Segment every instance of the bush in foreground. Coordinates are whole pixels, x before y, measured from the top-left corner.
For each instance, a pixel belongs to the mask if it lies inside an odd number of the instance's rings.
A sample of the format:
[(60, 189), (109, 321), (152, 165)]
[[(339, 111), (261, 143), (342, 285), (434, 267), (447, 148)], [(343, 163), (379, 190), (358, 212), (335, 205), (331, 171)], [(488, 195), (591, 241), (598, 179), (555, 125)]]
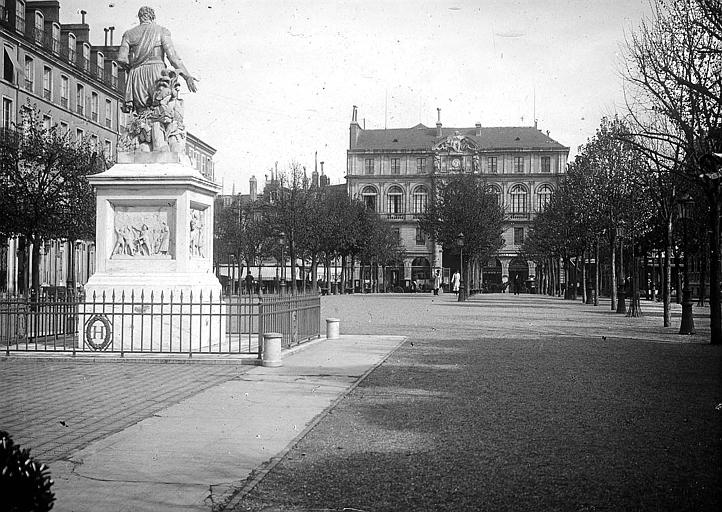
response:
[(22, 449), (14, 443), (9, 434), (0, 430), (0, 494), (3, 504), (3, 510), (10, 512), (46, 512), (52, 508), (55, 498), (51, 488), (53, 484), (48, 467), (44, 464), (36, 462), (29, 456), (30, 449)]

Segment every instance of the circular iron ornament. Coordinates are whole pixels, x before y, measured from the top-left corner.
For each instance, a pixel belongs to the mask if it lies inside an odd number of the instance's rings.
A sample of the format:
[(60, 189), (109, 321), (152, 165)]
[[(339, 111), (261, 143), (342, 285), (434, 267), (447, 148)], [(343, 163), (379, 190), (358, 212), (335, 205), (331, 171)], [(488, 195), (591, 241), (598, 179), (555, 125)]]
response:
[(94, 314), (85, 322), (85, 343), (94, 350), (99, 351), (105, 350), (110, 344), (112, 337), (112, 326), (106, 315), (100, 314)]

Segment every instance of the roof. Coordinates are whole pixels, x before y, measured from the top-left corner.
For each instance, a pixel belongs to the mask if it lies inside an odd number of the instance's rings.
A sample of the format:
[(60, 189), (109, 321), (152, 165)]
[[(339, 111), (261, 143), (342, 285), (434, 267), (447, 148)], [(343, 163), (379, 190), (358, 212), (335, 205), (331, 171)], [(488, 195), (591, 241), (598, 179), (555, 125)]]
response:
[(437, 128), (430, 128), (419, 124), (411, 128), (395, 129), (359, 130), (357, 142), (351, 149), (356, 150), (412, 150), (431, 151), (434, 145), (443, 141), (448, 137), (458, 134), (472, 140), (480, 150), (506, 149), (569, 149), (534, 127), (479, 127), (480, 135), (476, 135), (477, 127), (465, 128), (442, 128), (442, 136), (437, 138)]

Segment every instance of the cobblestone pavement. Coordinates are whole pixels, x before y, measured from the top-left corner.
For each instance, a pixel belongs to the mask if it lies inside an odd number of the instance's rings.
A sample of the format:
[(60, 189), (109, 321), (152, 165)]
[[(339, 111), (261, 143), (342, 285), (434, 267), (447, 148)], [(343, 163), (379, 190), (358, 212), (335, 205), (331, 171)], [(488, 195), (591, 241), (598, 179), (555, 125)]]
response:
[(92, 363), (80, 361), (31, 360), (11, 357), (0, 362), (0, 430), (8, 431), (20, 447), (31, 449), (31, 455), (41, 462), (52, 463), (97, 440), (124, 429), (152, 415), (169, 406), (218, 384), (230, 380), (252, 367), (235, 365), (116, 363)]

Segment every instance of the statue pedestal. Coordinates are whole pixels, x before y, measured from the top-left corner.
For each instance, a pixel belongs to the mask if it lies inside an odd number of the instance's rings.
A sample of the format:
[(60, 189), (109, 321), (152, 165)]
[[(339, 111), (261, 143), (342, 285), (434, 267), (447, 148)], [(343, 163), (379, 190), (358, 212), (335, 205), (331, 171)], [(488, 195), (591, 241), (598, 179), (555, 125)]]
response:
[(96, 246), (96, 270), (85, 286), (86, 302), (81, 312), (82, 341), (90, 348), (118, 351), (162, 351), (185, 352), (211, 349), (222, 341), (225, 331), (225, 310), (221, 297), (221, 285), (212, 270), (213, 252), (213, 204), (220, 187), (202, 176), (182, 153), (151, 153), (127, 154), (119, 153), (119, 162), (107, 171), (88, 177), (97, 193)]

